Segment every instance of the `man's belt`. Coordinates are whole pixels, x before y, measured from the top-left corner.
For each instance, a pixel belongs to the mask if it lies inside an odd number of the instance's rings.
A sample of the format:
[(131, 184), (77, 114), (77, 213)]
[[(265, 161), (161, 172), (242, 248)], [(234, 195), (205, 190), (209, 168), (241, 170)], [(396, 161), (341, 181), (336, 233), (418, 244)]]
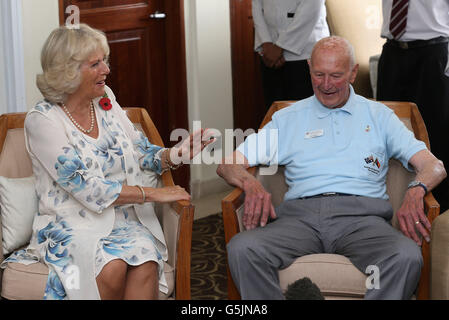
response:
[(303, 197), (299, 198), (300, 200), (316, 198), (327, 197), (345, 196), (356, 196), (356, 195), (344, 193), (331, 192), (327, 192), (327, 193), (318, 194), (316, 195)]
[(428, 46), (443, 43), (445, 43), (449, 41), (449, 37), (445, 37), (441, 36), (440, 37), (434, 38), (427, 40), (404, 41), (401, 41), (390, 39), (387, 40), (387, 43), (396, 47), (398, 47), (402, 49), (410, 49)]

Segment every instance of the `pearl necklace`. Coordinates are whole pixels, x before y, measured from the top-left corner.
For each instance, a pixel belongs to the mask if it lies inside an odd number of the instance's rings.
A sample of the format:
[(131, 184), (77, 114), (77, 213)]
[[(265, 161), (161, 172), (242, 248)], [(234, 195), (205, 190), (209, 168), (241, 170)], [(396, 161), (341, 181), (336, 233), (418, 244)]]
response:
[(64, 103), (61, 103), (64, 110), (67, 114), (69, 118), (76, 127), (83, 132), (87, 134), (90, 134), (93, 130), (95, 125), (94, 106), (92, 100), (91, 100), (90, 104), (90, 108), (91, 124), (89, 129), (87, 130), (82, 127), (81, 126), (78, 122), (74, 119)]

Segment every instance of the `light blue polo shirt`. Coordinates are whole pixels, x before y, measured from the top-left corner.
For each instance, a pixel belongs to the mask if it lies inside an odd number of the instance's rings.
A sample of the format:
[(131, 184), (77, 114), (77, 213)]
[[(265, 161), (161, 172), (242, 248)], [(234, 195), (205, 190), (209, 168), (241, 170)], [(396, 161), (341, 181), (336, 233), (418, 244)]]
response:
[(349, 100), (342, 108), (336, 109), (325, 108), (314, 96), (300, 101), (275, 113), (269, 123), (256, 134), (252, 134), (237, 148), (248, 160), (250, 165), (284, 165), (286, 181), (289, 188), (283, 200), (287, 200), (329, 192), (338, 192), (359, 195), (368, 197), (388, 199), (386, 191), (386, 176), (388, 169), (388, 159), (396, 157), (408, 170), (413, 171), (408, 162), (415, 153), (426, 148), (424, 143), (416, 139), (413, 134), (395, 114), (392, 110), (380, 103), (372, 101), (355, 94), (351, 86)]

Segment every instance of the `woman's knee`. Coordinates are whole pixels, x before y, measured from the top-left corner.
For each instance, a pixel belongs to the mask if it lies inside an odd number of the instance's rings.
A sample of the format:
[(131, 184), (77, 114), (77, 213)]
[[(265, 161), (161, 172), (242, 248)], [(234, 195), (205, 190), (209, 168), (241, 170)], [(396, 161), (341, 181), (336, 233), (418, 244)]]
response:
[(159, 265), (154, 261), (149, 261), (147, 262), (142, 264), (138, 266), (130, 266), (130, 268), (129, 273), (132, 274), (133, 278), (137, 281), (143, 284), (152, 283), (154, 283), (157, 279), (158, 281), (158, 271)]
[(116, 259), (106, 264), (96, 279), (101, 298), (104, 299), (112, 298), (113, 299), (119, 299), (123, 296), (126, 282), (127, 270), (128, 264), (122, 260)]

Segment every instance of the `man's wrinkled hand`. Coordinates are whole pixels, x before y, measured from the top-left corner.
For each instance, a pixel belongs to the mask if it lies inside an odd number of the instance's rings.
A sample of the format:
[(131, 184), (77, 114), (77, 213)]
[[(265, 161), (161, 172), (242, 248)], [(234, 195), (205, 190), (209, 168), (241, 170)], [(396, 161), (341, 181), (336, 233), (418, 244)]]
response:
[(255, 228), (259, 225), (263, 227), (267, 224), (268, 218), (269, 216), (274, 219), (276, 218), (276, 214), (273, 206), (271, 200), (271, 194), (266, 191), (258, 180), (254, 178), (255, 179), (249, 179), (244, 181), (243, 185), (243, 189), (245, 193), (245, 209), (243, 217), (243, 224), (247, 230), (251, 230)]
[(408, 237), (415, 241), (420, 247), (422, 244), (421, 235), (428, 243), (430, 240), (431, 225), (424, 212), (424, 205), (423, 201), (424, 191), (421, 187), (416, 187), (407, 190), (402, 205), (396, 213), (401, 231)]

